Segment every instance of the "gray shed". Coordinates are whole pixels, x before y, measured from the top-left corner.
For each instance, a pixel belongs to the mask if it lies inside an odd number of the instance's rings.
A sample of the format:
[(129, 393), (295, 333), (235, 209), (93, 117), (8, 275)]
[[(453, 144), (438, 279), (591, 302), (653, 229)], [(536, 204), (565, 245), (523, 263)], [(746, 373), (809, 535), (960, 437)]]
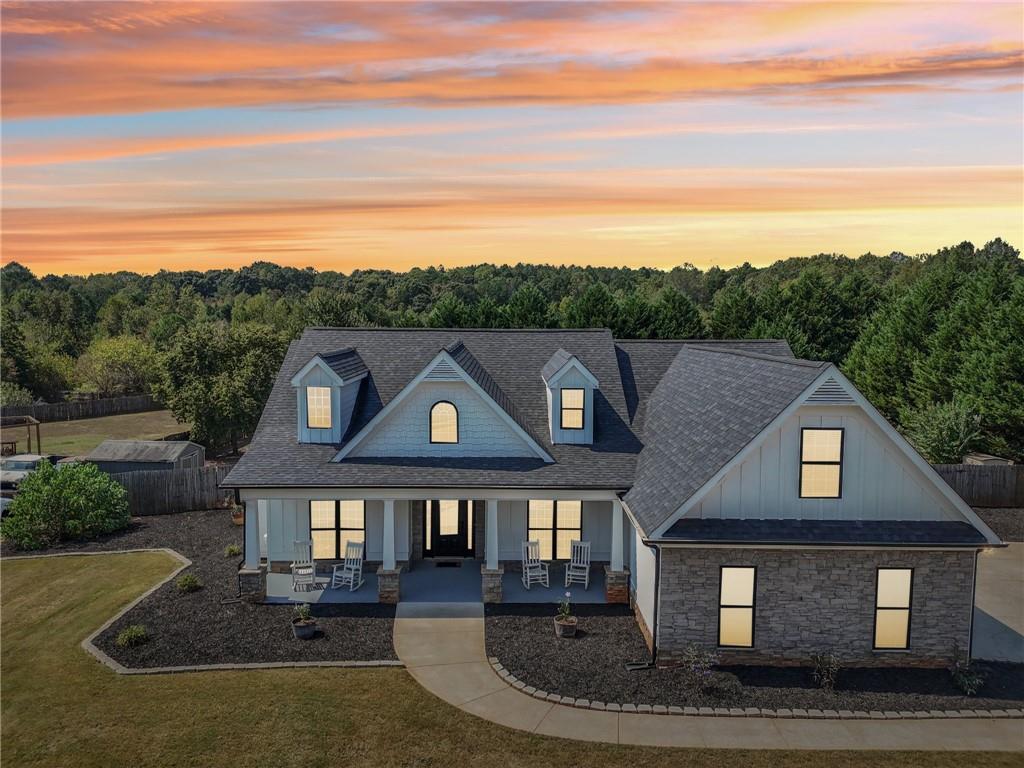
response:
[(205, 461), (205, 450), (203, 446), (189, 441), (106, 440), (83, 458), (88, 461), (95, 464), (104, 472), (113, 474), (137, 471), (166, 470), (203, 467)]

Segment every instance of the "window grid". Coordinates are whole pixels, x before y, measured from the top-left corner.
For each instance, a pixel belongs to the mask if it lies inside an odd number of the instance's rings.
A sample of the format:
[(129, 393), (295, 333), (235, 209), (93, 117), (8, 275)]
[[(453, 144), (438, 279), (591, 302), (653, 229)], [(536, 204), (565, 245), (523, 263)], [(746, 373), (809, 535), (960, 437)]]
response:
[(566, 430), (584, 430), (585, 390), (581, 388), (562, 388), (560, 392), (560, 428)]
[(447, 401), (439, 401), (432, 406), (430, 412), (429, 434), (430, 444), (455, 444), (459, 443), (458, 430), (458, 412), (454, 404)]
[(307, 386), (306, 391), (307, 419), (307, 427), (311, 429), (330, 429), (332, 425), (331, 418), (331, 387)]
[(910, 638), (913, 586), (913, 569), (900, 567), (879, 567), (876, 572), (876, 598), (873, 646), (874, 650), (908, 650)]
[(752, 648), (754, 644), (754, 621), (756, 601), (756, 566), (720, 566), (720, 582), (718, 628), (718, 646), (728, 648)]
[(365, 502), (361, 500), (326, 501), (314, 500), (310, 502), (310, 532), (313, 543), (313, 559), (344, 559), (346, 545), (349, 541), (358, 542), (365, 542)]
[(843, 428), (806, 427), (801, 429), (799, 498), (841, 498), (842, 482), (842, 468), (845, 437)]
[(527, 539), (540, 541), (540, 557), (544, 560), (569, 560), (571, 556), (571, 540), (582, 540), (582, 502), (577, 500), (529, 500), (528, 504)]

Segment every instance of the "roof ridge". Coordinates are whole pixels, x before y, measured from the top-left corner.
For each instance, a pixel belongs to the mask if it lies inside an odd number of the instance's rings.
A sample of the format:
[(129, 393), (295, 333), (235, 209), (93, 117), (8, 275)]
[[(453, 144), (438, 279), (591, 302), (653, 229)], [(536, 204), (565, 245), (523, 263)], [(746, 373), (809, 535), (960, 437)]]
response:
[(822, 368), (833, 365), (830, 361), (818, 361), (785, 357), (750, 351), (724, 348), (719, 349), (711, 348), (703, 348), (699, 345), (686, 344), (684, 346), (694, 350), (706, 353), (725, 354), (780, 363), (805, 367)]
[(735, 344), (739, 343), (748, 344), (759, 344), (788, 343), (787, 339), (775, 338), (768, 338), (746, 339), (735, 338), (725, 339), (701, 339), (697, 338), (687, 339), (651, 339), (629, 338), (615, 338), (615, 343), (644, 343), (663, 344), (672, 343), (688, 345), (689, 344), (711, 345), (718, 344)]
[(303, 333), (310, 331), (349, 331), (372, 332), (453, 332), (476, 333), (604, 333), (611, 334), (611, 329), (602, 327), (582, 328), (495, 328), (473, 327), (468, 328), (448, 327), (405, 327), (383, 326), (370, 327), (362, 326), (308, 326), (303, 329)]

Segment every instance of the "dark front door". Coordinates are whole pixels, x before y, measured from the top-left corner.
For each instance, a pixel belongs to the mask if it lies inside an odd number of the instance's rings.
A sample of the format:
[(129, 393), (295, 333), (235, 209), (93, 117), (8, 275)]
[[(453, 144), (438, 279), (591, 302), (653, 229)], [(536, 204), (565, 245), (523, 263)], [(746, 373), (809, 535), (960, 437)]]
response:
[(426, 507), (424, 556), (432, 557), (465, 557), (472, 556), (470, 533), (472, 523), (469, 502), (464, 500), (430, 500)]

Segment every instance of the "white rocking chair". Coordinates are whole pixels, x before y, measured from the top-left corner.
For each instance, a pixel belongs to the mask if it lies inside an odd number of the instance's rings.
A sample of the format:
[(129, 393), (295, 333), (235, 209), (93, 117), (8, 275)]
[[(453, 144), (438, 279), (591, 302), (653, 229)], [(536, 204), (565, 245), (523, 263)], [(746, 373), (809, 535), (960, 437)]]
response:
[(522, 546), (522, 583), (528, 591), (533, 583), (540, 583), (545, 587), (549, 587), (548, 563), (544, 562), (540, 559), (540, 541), (523, 541)]
[(335, 564), (333, 568), (332, 577), (330, 585), (331, 590), (347, 586), (353, 592), (363, 584), (362, 574), (364, 543), (349, 541), (346, 545), (344, 562)]
[(571, 557), (565, 568), (565, 587), (569, 587), (571, 583), (583, 583), (585, 592), (589, 587), (590, 561), (590, 542), (574, 540), (571, 543)]
[(308, 592), (316, 587), (315, 565), (311, 554), (312, 546), (312, 541), (294, 541), (294, 559), (290, 564), (292, 579), (292, 590), (298, 592), (301, 588)]

